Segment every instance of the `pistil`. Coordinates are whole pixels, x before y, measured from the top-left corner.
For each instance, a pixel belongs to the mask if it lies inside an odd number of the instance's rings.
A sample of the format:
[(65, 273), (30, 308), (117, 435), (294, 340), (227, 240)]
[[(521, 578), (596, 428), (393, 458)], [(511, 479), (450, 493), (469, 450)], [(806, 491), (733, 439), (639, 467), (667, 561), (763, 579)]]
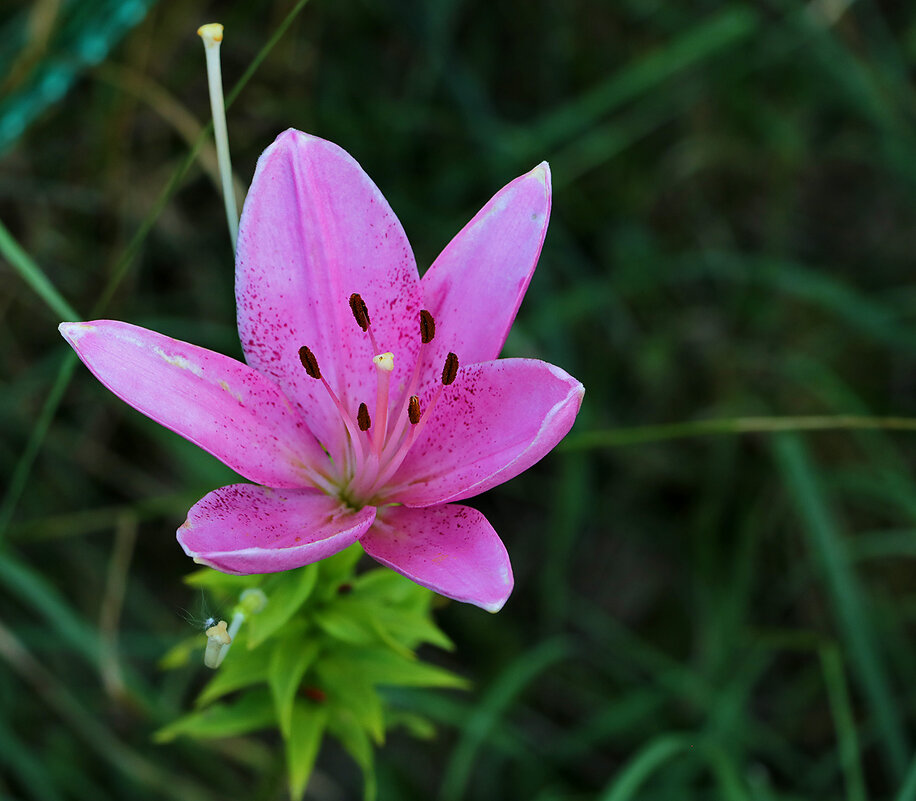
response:
[(449, 352), (444, 365), (440, 384), (425, 410), (420, 415), (419, 400), (415, 395), (410, 396), (408, 403), (408, 418), (411, 425), (411, 430), (392, 456), (382, 466), (370, 489), (370, 493), (375, 492), (386, 484), (402, 464), (410, 449), (420, 436), (446, 386), (451, 385), (456, 379), (459, 367), (459, 363), (456, 354)]
[(387, 428), (390, 378), (394, 367), (394, 357), (392, 352), (386, 352), (375, 356), (373, 360), (377, 374), (377, 393), (375, 423), (373, 431), (373, 450), (380, 458)]

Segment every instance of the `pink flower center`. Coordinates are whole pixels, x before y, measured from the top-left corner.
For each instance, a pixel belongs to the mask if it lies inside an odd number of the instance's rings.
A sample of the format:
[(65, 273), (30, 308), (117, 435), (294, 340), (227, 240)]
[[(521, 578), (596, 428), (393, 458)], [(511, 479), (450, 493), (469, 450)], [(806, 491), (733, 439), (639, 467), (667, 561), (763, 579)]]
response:
[(367, 505), (380, 505), (386, 501), (386, 488), (424, 428), (445, 387), (455, 382), (459, 367), (458, 357), (449, 352), (444, 364), (440, 383), (425, 409), (421, 409), (417, 391), (427, 346), (435, 337), (435, 322), (429, 310), (421, 310), (419, 314), (419, 331), (421, 343), (406, 391), (395, 409), (390, 398), (390, 381), (394, 366), (394, 353), (381, 352), (371, 327), (369, 312), (363, 299), (357, 292), (349, 297), (349, 304), (356, 322), (369, 338), (375, 355), (372, 360), (376, 371), (376, 394), (373, 414), (365, 400), (360, 402), (355, 415), (347, 409), (322, 374), (315, 355), (305, 344), (299, 350), (300, 361), (309, 376), (322, 382), (348, 433), (348, 449), (340, 478), (336, 486), (336, 495), (355, 510)]

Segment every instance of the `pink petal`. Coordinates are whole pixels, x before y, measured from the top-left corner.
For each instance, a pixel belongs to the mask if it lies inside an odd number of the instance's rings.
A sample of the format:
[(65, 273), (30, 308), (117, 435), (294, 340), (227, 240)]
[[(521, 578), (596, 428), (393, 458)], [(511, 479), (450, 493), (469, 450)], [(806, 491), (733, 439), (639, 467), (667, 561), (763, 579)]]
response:
[(313, 490), (279, 490), (248, 484), (236, 484), (217, 489), (207, 495), (191, 508), (186, 521), (177, 531), (178, 541), (187, 554), (197, 562), (227, 573), (242, 574), (267, 573), (293, 569), (332, 555), (354, 543), (372, 524), (375, 518), (375, 507), (365, 507), (357, 512), (347, 509), (336, 499)]
[(547, 230), (551, 201), (550, 171), (545, 161), (528, 173), (514, 180), (497, 193), (453, 239), (426, 273), (421, 281), (426, 307), (435, 318), (437, 331), (428, 363), (440, 368), (448, 352), (453, 350), (465, 364), (487, 361), (497, 358), (524, 296), (536, 265)]
[(327, 465), (328, 459), (304, 423), (275, 384), (235, 359), (123, 322), (100, 320), (86, 323), (64, 323), (58, 328), (89, 369), (109, 390), (142, 413), (198, 445), (249, 480), (281, 487), (309, 486), (308, 467)]
[(369, 339), (355, 322), (348, 303), (351, 293), (360, 293), (368, 308), (372, 330), (380, 350), (395, 353), (394, 388), (409, 379), (419, 345), (420, 288), (414, 257), (401, 226), (384, 197), (353, 158), (335, 144), (294, 130), (287, 130), (262, 154), (244, 207), (238, 241), (236, 283), (239, 331), (248, 364), (276, 381), (290, 398), (298, 402), (315, 434), (332, 453), (339, 456), (345, 434), (339, 416), (319, 382), (305, 375), (297, 351), (304, 344), (312, 350), (324, 375), (355, 419), (360, 401), (374, 407), (376, 376)]
[(498, 535), (483, 515), (475, 509), (459, 505), (445, 505), (428, 508), (387, 507), (379, 511), (375, 525), (360, 540), (368, 555), (419, 584), (455, 600), (471, 603), (493, 613), (500, 610), (513, 589), (513, 577), (507, 552)]
[[(456, 382), (445, 388), (424, 430), (390, 483), (392, 499), (410, 506), (428, 506), (474, 496), (517, 475), (541, 459), (567, 434), (575, 419), (585, 390), (581, 384), (559, 368), (541, 361), (525, 359), (502, 359), (495, 361), (460, 367)], [(430, 385), (424, 391), (420, 406), (425, 409), (436, 388)]]

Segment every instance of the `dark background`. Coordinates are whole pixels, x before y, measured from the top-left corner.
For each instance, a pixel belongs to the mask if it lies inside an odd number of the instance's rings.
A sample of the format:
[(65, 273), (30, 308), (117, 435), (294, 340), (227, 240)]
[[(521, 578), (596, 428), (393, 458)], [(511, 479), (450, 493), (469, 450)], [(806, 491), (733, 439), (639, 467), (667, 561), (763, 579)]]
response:
[[(578, 423), (565, 444), (528, 473), (474, 501), (503, 536), (516, 569), (516, 591), (500, 615), (445, 603), (437, 619), (458, 645), (452, 654), (425, 654), (474, 680), (472, 693), (404, 692), (396, 699), (438, 721), (438, 738), (422, 742), (396, 732), (378, 755), (380, 799), (572, 801), (580, 799), (914, 799), (916, 485), (913, 434), (890, 430), (704, 434), (703, 428), (617, 429), (710, 419), (841, 415), (916, 416), (916, 293), (913, 280), (916, 209), (916, 7), (905, 2), (601, 0), (311, 0), (269, 52), (228, 112), (233, 167), (244, 188), (260, 153), (282, 129), (293, 126), (337, 142), (357, 158), (399, 214), (422, 269), (499, 187), (546, 158), (553, 172), (553, 215), (541, 261), (504, 352), (556, 362), (588, 389)], [(161, 673), (156, 659), (190, 630), (182, 615), (200, 601), (180, 580), (191, 568), (172, 535), (191, 502), (232, 478), (226, 467), (117, 402), (80, 367), (68, 383), (56, 313), (23, 281), (6, 252), (0, 260), (0, 524), (0, 796), (22, 800), (160, 798), (169, 786), (186, 798), (284, 798), (282, 747), (273, 736), (153, 746), (150, 733), (189, 706), (202, 671)], [(39, 2), (0, 9), (0, 220), (83, 317), (114, 286), (104, 314), (240, 357), (234, 323), (233, 266), (221, 199), (206, 171), (212, 145), (171, 185), (209, 112), (199, 23), (223, 22), (223, 81), (233, 87), (293, 8), (291, 2)], [(322, 751), (310, 798), (357, 799), (361, 777), (339, 748)], [(767, 429), (770, 422), (718, 426)]]

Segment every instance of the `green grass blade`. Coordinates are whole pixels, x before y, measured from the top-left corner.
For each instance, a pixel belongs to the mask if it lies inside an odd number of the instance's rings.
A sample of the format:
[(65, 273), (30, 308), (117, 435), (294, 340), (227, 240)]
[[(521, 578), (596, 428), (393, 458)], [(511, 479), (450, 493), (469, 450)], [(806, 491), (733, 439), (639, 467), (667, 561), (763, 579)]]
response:
[(49, 307), (55, 314), (59, 320), (68, 321), (80, 320), (80, 316), (58, 291), (41, 269), (12, 236), (4, 224), (0, 220), (0, 252), (23, 279)]
[(830, 705), (838, 740), (840, 761), (843, 769), (849, 801), (866, 801), (867, 795), (862, 770), (858, 737), (840, 652), (834, 645), (819, 648), (819, 653)]
[(527, 145), (524, 151), (527, 157), (547, 151), (592, 127), (597, 120), (627, 102), (656, 90), (659, 86), (681, 72), (727, 49), (738, 46), (756, 31), (759, 18), (748, 6), (731, 6), (687, 31), (679, 38), (651, 52), (612, 75), (602, 83), (571, 102), (552, 112), (519, 136)]
[(896, 801), (916, 801), (916, 756), (914, 756), (911, 762), (900, 790), (896, 797)]
[(473, 769), (476, 755), (501, 716), (524, 689), (543, 672), (570, 655), (570, 645), (565, 639), (555, 638), (542, 643), (524, 654), (507, 667), (485, 696), (480, 705), (468, 722), (445, 770), (440, 795), (441, 801), (458, 801), (463, 798)]
[(874, 628), (868, 618), (867, 603), (846, 555), (837, 523), (817, 479), (815, 469), (801, 439), (795, 435), (782, 434), (774, 442), (774, 455), (796, 504), (810, 550), (821, 567), (827, 591), (831, 598), (841, 636), (848, 650), (867, 701), (882, 743), (881, 753), (890, 776), (899, 781), (904, 773), (909, 747), (899, 714), (899, 709), (884, 663), (874, 641)]
[(874, 417), (862, 415), (820, 415), (814, 416), (756, 417), (722, 418), (619, 428), (587, 432), (569, 437), (559, 446), (561, 451), (573, 451), (625, 446), (723, 434), (774, 434), (782, 432), (855, 430), (885, 430), (916, 431), (916, 418), (900, 417)]
[(18, 501), (27, 484), (31, 469), (44, 441), (46, 435), (78, 363), (76, 354), (70, 351), (65, 356), (54, 383), (42, 406), (39, 416), (32, 428), (24, 450), (17, 462), (6, 488), (0, 508), (0, 551), (2, 551), (6, 533), (13, 516)]

